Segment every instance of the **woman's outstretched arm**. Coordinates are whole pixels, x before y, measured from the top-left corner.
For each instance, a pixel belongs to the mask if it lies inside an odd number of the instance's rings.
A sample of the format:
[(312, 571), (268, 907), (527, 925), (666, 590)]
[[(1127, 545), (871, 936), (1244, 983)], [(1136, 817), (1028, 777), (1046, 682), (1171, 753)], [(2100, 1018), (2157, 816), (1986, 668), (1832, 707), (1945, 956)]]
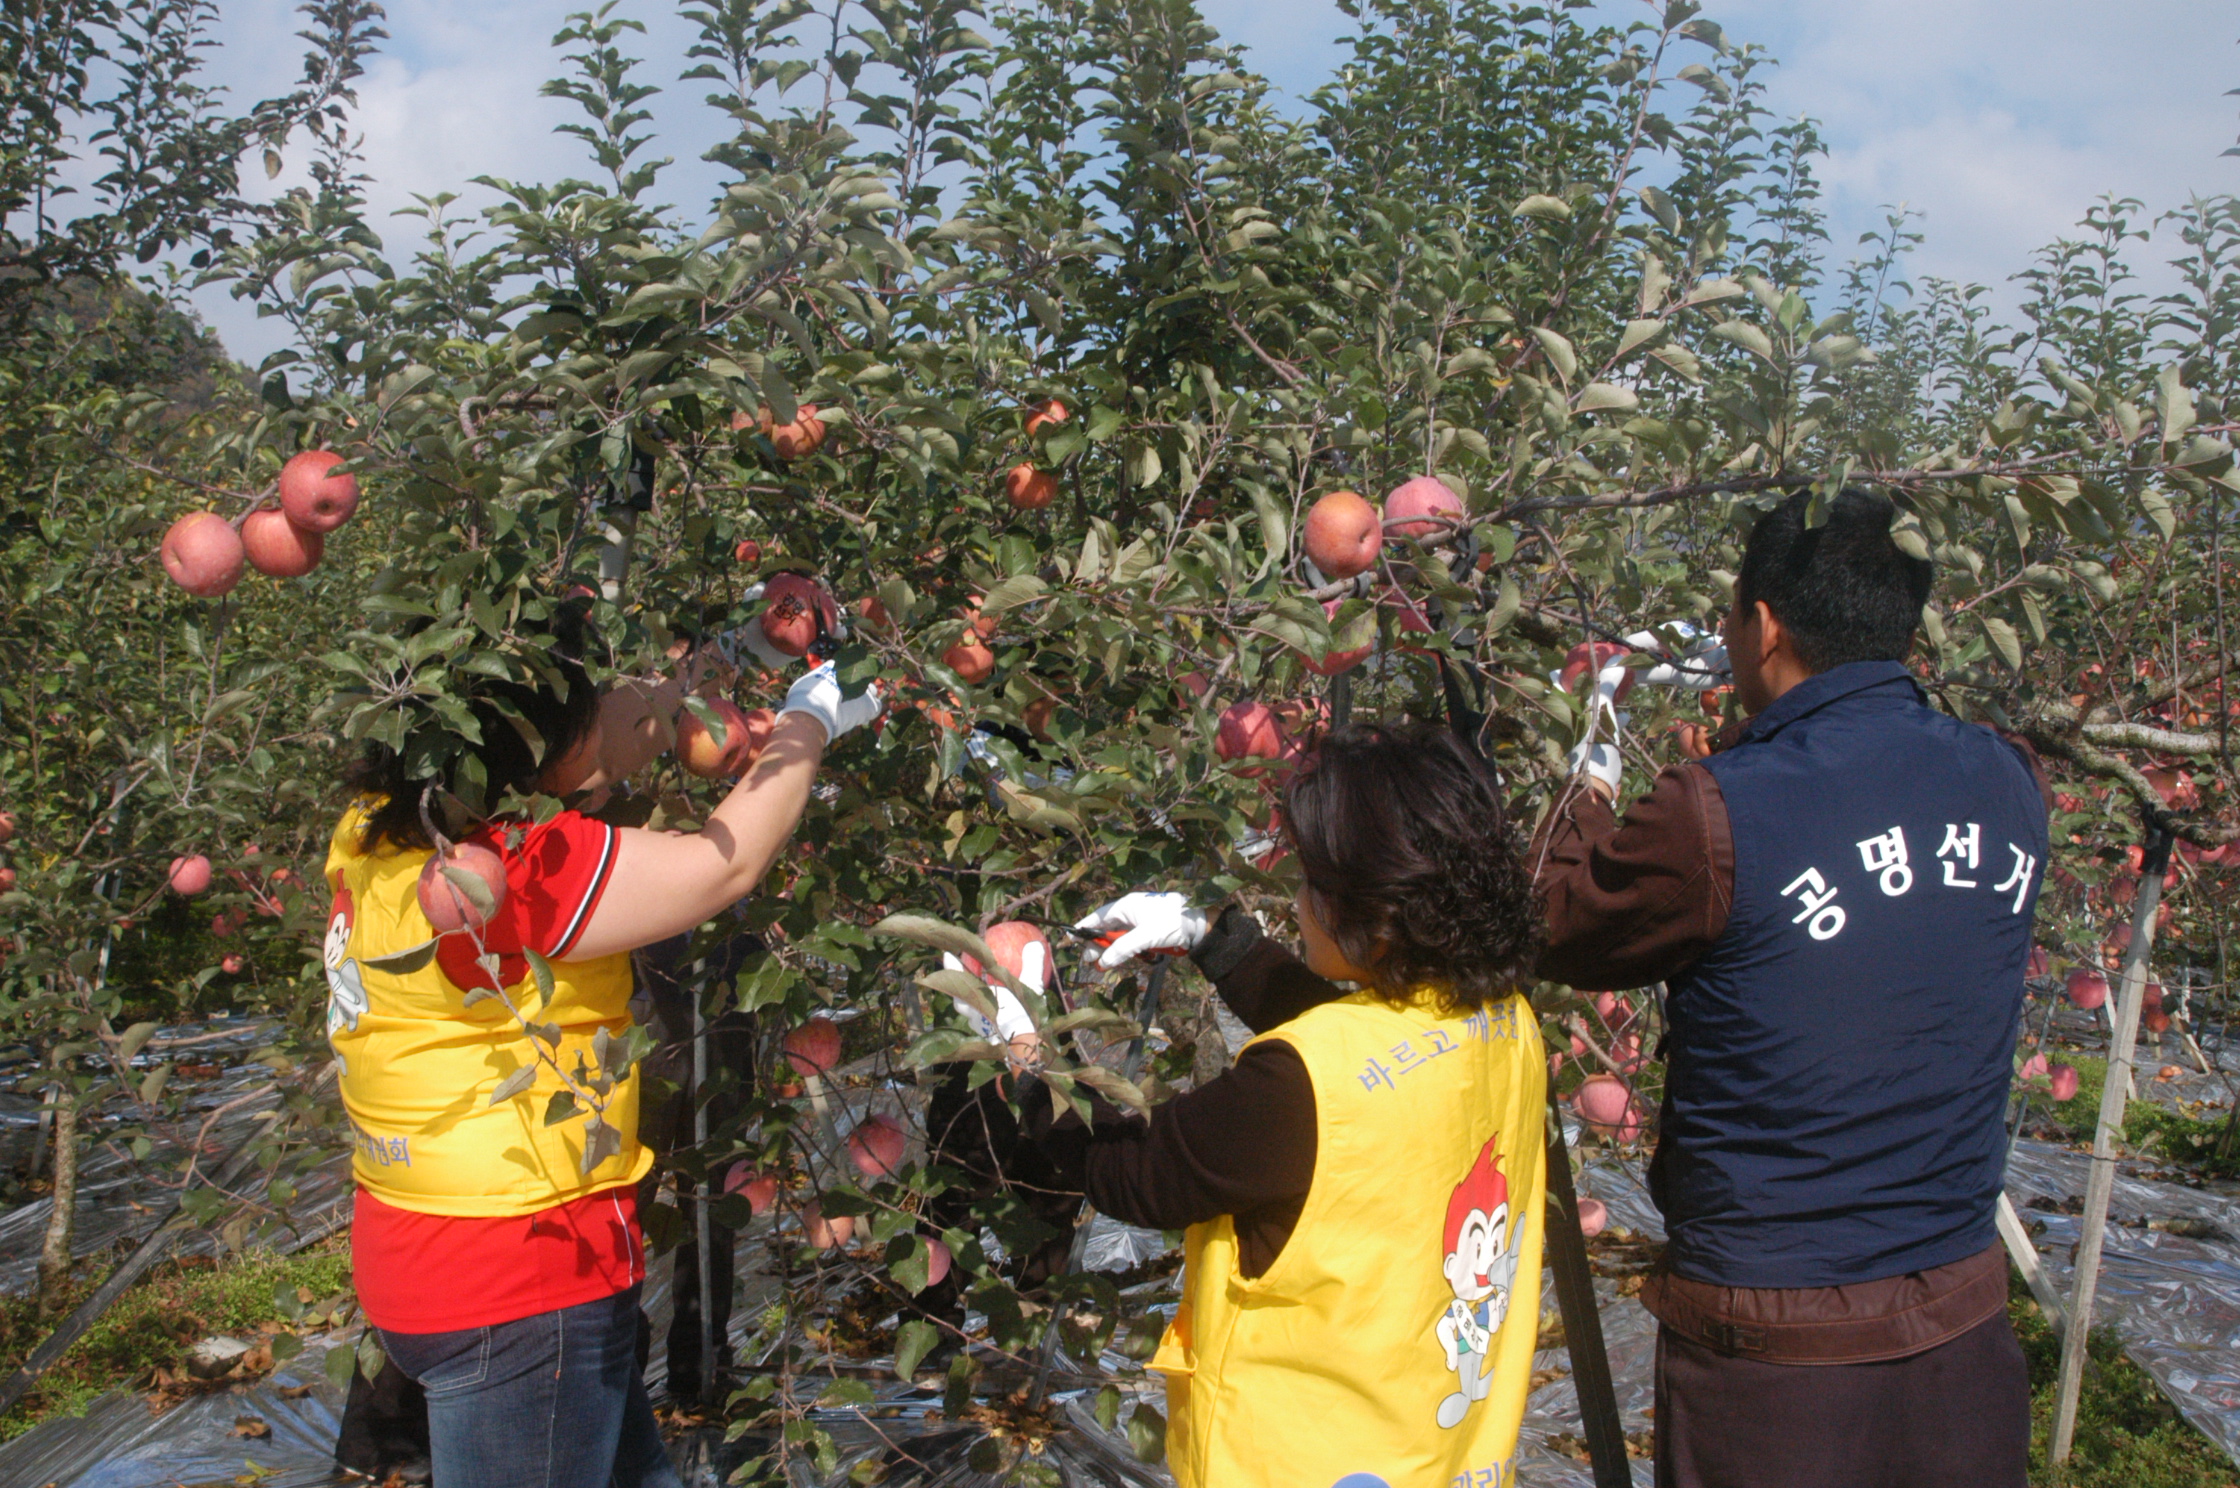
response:
[(623, 829), (618, 833), (616, 863), (608, 885), (568, 959), (585, 960), (625, 952), (687, 932), (755, 890), (799, 823), (828, 740), (878, 716), (881, 707), (875, 692), (844, 700), (827, 664), (795, 684), (773, 733), (750, 769), (695, 834)]

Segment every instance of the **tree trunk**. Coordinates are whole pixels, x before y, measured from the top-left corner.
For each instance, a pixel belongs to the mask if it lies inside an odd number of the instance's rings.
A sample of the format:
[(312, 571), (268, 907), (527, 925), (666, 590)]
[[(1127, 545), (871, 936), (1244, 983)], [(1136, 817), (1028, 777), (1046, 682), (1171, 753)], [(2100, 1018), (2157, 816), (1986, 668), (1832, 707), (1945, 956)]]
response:
[(54, 1159), (53, 1206), (44, 1236), (38, 1269), (38, 1284), (42, 1305), (49, 1308), (60, 1306), (71, 1271), (77, 1177), (76, 1129), (78, 1102), (76, 1092), (66, 1077), (58, 1081), (53, 1109)]

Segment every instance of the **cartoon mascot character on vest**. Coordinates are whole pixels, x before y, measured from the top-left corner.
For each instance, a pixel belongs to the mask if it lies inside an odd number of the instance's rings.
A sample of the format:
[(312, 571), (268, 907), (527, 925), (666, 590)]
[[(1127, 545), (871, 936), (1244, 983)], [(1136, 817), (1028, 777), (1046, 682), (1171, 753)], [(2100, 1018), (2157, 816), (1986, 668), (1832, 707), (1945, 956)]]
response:
[(1490, 1394), (1494, 1340), (1507, 1315), (1518, 1258), (1506, 1180), (1498, 1168), (1497, 1136), (1490, 1138), (1452, 1194), (1445, 1214), (1443, 1271), (1454, 1297), (1435, 1328), (1448, 1370), (1456, 1372), (1458, 1388), (1442, 1400), (1436, 1413), (1439, 1426), (1450, 1430), (1460, 1424), (1473, 1404)]
[[(369, 1005), (359, 964), (348, 953), (353, 917), (352, 897), (337, 875), (332, 881), (334, 904), (324, 944), (324, 961), (330, 992), (327, 1014), (327, 1030), (330, 1041), (345, 1028), (354, 1031)], [(337, 1053), (338, 1064), (343, 1062)]]

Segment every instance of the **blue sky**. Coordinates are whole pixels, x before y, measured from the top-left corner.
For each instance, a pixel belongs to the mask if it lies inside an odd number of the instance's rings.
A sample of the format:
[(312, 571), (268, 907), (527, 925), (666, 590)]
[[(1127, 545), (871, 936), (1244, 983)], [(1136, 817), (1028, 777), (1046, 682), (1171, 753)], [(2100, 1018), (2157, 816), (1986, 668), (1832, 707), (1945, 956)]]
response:
[[(1882, 217), (1882, 203), (1904, 202), (1927, 213), (1915, 271), (2001, 286), (2040, 245), (2067, 231), (2098, 195), (2114, 190), (2145, 199), (2152, 215), (2194, 194), (2240, 193), (2240, 157), (2220, 157), (2240, 132), (2240, 101), (2223, 95), (2240, 82), (2240, 7), (2179, 0), (1729, 0), (1705, 8), (1733, 40), (1763, 44), (1781, 64), (1770, 75), (1769, 100), (1778, 114), (1819, 118), (1831, 152), (1820, 168), (1839, 254)], [(536, 91), (557, 60), (547, 44), (566, 13), (586, 0), (387, 0), (392, 39), (362, 84), (360, 120), (377, 209), (406, 205), (414, 193), (460, 190), (475, 202), (474, 173), (543, 180), (583, 171), (579, 145), (550, 131), (569, 111)], [(1349, 23), (1332, 0), (1199, 0), (1205, 15), (1280, 88), (1296, 98), (1318, 86), (1338, 58)], [(292, 0), (227, 0), (211, 70), (246, 98), (274, 93), (297, 69)], [(674, 86), (657, 107), (661, 153), (677, 155), (663, 198), (694, 201), (703, 193), (694, 174), (708, 131), (691, 84)], [(627, 0), (623, 10), (646, 19), (649, 80), (665, 82), (681, 70), (685, 31), (671, 4)], [(215, 295), (202, 308), (237, 353), (251, 358), (276, 345), (272, 331)], [(1649, 14), (1639, 0), (1599, 0), (1611, 17)], [(416, 225), (402, 218), (386, 236), (400, 250)]]

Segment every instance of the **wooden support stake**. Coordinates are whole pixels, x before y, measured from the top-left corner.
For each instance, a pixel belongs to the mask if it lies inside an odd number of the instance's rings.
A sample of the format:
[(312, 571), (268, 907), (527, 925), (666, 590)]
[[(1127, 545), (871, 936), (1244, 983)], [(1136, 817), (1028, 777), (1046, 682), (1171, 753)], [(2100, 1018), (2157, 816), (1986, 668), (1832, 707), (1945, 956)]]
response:
[(2057, 1467), (2067, 1462), (2072, 1447), (2095, 1294), (2115, 1170), (2115, 1147), (2122, 1128), (2161, 888), (2173, 844), (2172, 835), (2160, 825), (2148, 825), (2131, 938), (2124, 961), (2115, 1024), (2094, 1142), (2068, 1316), (2072, 1322), (2063, 1335), (2056, 1410), (2048, 1460)]
[(1563, 1322), (1573, 1381), (1597, 1488), (1630, 1488), (1632, 1479), (1586, 1248), (1560, 1119), (1551, 1112), (1546, 1157), (1546, 1185), (1549, 1217), (1545, 1249)]
[(2010, 1199), (2003, 1191), (1998, 1198), (1995, 1216), (1997, 1230), (2014, 1264), (2025, 1280), (2048, 1323), (2058, 1338), (2065, 1332), (2066, 1309), (2051, 1279), (2043, 1269), (2035, 1247)]

